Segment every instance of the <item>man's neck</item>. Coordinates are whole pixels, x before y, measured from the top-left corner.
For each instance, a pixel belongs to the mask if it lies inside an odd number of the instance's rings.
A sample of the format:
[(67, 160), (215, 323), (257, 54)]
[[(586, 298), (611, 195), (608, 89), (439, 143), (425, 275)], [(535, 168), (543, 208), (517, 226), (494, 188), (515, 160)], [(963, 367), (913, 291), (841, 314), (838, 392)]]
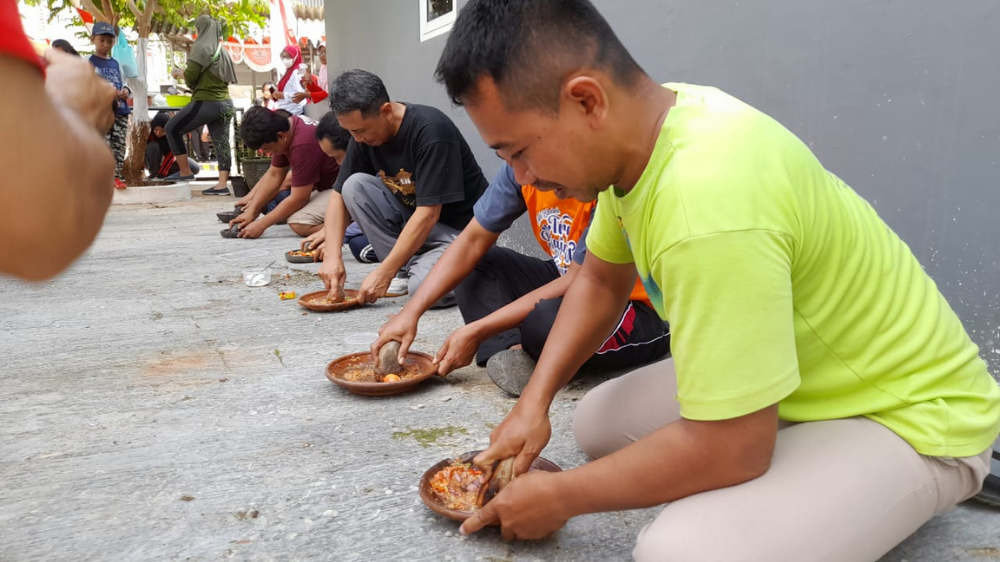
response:
[(642, 175), (652, 155), (664, 121), (669, 111), (676, 104), (676, 93), (655, 83), (651, 78), (643, 77), (643, 82), (633, 93), (629, 93), (621, 112), (617, 117), (618, 121), (624, 125), (619, 130), (620, 145), (619, 160), (623, 164), (618, 178), (614, 186), (627, 194), (636, 184)]
[(394, 139), (397, 135), (402, 123), (407, 108), (405, 104), (398, 102), (391, 102), (392, 112), (391, 120), (392, 130), (392, 138)]

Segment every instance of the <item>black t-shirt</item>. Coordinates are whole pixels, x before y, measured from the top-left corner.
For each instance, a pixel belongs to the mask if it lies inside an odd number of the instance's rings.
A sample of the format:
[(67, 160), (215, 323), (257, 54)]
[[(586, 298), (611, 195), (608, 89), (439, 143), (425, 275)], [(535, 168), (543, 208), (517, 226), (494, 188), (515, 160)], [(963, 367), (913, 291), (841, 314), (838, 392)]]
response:
[(442, 205), (439, 222), (460, 230), (468, 224), (473, 216), (473, 207), (488, 184), (466, 141), (452, 121), (439, 109), (417, 104), (403, 104), (407, 107), (396, 137), (382, 146), (372, 146), (351, 140), (334, 188), (338, 193), (342, 191), (343, 182), (354, 173), (364, 173), (379, 176), (402, 204), (407, 207)]

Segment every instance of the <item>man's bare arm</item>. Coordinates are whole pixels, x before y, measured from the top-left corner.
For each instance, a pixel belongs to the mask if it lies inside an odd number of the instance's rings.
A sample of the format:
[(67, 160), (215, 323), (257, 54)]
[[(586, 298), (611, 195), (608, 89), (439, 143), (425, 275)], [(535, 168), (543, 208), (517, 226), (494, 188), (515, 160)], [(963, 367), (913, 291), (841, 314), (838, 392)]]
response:
[[(9, 83), (18, 85), (16, 90), (7, 89), (0, 100), (0, 122), (4, 123), (4, 134), (9, 139), (0, 155), (5, 176), (0, 184), (0, 272), (28, 280), (42, 280), (55, 276), (84, 252), (99, 232), (112, 197), (114, 162), (111, 152), (98, 130), (107, 122), (115, 92), (107, 82), (97, 77), (89, 63), (74, 56), (71, 60), (52, 54), (48, 71), (48, 87), (39, 71), (26, 63), (10, 57), (0, 56), (0, 73)], [(69, 95), (78, 96), (71, 103), (61, 98)]]

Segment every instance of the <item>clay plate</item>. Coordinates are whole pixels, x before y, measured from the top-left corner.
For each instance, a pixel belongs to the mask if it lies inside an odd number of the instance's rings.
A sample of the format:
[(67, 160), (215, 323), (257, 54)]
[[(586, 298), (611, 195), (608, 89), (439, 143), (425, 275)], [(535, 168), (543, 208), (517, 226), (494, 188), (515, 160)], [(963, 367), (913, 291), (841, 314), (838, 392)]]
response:
[(312, 256), (293, 255), (289, 252), (286, 252), (285, 256), (287, 261), (290, 263), (300, 264), (305, 263), (315, 263), (314, 257)]
[(224, 212), (217, 213), (217, 218), (222, 222), (227, 224), (236, 218), (240, 215), (240, 211), (228, 211)]
[(336, 303), (324, 304), (320, 302), (311, 302), (315, 299), (323, 300), (329, 292), (328, 290), (317, 291), (302, 295), (298, 300), (299, 305), (312, 311), (317, 312), (333, 312), (346, 310), (361, 305), (356, 299), (358, 291), (351, 289), (344, 289), (345, 296), (351, 296), (352, 300)]
[(406, 377), (397, 382), (371, 382), (348, 380), (344, 376), (345, 371), (362, 367), (374, 370), (374, 363), (369, 352), (365, 351), (346, 355), (334, 360), (327, 366), (326, 375), (329, 380), (353, 393), (368, 396), (385, 396), (403, 393), (413, 389), (422, 382), (436, 374), (436, 366), (432, 365), (433, 358), (428, 354), (409, 351), (403, 368), (417, 372), (415, 375)]
[[(421, 477), (419, 485), (419, 493), (422, 500), (431, 510), (447, 518), (462, 522), (472, 516), (474, 512), (449, 509), (439, 502), (430, 485), (430, 481), (436, 473), (449, 464), (453, 459), (447, 458), (430, 467)], [(537, 457), (530, 466), (529, 472), (540, 470), (548, 472), (560, 472), (561, 468), (554, 463), (542, 457)], [(466, 456), (471, 459), (482, 451), (472, 451), (459, 456)]]

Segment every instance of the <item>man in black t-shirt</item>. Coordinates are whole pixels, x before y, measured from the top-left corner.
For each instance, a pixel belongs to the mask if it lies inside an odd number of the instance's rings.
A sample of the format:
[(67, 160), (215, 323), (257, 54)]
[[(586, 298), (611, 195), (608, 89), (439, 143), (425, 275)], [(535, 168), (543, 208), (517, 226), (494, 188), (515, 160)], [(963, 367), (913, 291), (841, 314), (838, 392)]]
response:
[[(330, 200), (325, 224), (327, 248), (340, 248), (350, 215), (358, 224), (383, 262), (363, 280), (357, 299), (363, 302), (372, 302), (388, 294), (414, 293), (437, 260), (473, 216), (473, 206), (488, 184), (462, 135), (452, 121), (438, 109), (422, 105), (392, 102), (380, 78), (366, 70), (352, 70), (340, 74), (331, 85), (330, 104), (341, 126), (351, 133), (352, 137)], [(335, 299), (341, 298), (346, 276), (341, 254), (329, 251), (319, 273)], [(436, 303), (438, 307), (454, 305), (454, 296), (449, 294)], [(325, 140), (320, 138), (320, 147), (326, 150)]]

